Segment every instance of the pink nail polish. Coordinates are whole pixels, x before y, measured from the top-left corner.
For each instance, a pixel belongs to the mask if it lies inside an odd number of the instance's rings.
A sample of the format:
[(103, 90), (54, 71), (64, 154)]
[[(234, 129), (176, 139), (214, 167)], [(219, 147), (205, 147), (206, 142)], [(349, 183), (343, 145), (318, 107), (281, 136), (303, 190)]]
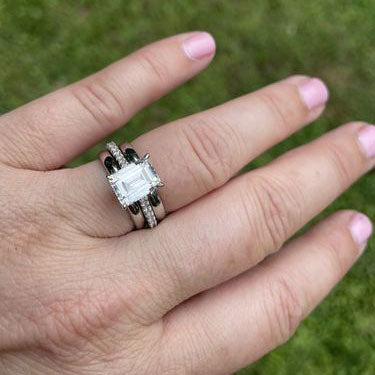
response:
[(375, 126), (373, 125), (367, 125), (359, 131), (358, 136), (359, 141), (366, 155), (370, 158), (371, 158), (375, 157)]
[(361, 249), (365, 247), (373, 231), (373, 227), (371, 222), (369, 218), (363, 214), (359, 213), (354, 216), (351, 222), (349, 227), (353, 238), (356, 243), (361, 247)]
[(299, 90), (302, 99), (308, 108), (312, 110), (326, 103), (329, 97), (329, 92), (326, 86), (323, 81), (317, 78), (313, 78), (300, 85)]
[(215, 52), (216, 46), (214, 38), (210, 34), (206, 32), (201, 32), (194, 35), (189, 38), (183, 42), (183, 49), (185, 53), (190, 59), (195, 60), (200, 60), (207, 57), (211, 56)]

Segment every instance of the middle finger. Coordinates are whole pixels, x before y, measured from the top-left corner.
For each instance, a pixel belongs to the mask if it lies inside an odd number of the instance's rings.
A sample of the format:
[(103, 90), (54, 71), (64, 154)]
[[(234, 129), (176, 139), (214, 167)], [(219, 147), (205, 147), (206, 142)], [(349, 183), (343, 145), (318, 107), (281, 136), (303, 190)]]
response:
[[(140, 154), (151, 153), (153, 163), (166, 186), (160, 193), (167, 212), (172, 212), (188, 204), (222, 185), (252, 159), (306, 124), (317, 118), (323, 110), (328, 94), (326, 87), (320, 80), (301, 76), (295, 76), (282, 81), (214, 108), (161, 127), (141, 136), (132, 143)], [(66, 192), (74, 194), (64, 201), (69, 203), (69, 209), (74, 209), (73, 216), (76, 224), (87, 233), (97, 236), (116, 236), (124, 234), (132, 229), (132, 222), (116, 201), (112, 192), (107, 183), (100, 163), (96, 161), (70, 171), (68, 177), (70, 188)]]

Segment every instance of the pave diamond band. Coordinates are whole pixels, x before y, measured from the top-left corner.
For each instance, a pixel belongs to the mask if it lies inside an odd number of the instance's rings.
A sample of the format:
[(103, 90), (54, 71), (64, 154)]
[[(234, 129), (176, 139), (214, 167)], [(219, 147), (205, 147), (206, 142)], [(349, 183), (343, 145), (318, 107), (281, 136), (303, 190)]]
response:
[(158, 187), (164, 186), (155, 170), (149, 161), (150, 154), (146, 154), (142, 159), (129, 144), (124, 144), (119, 148), (115, 142), (109, 142), (107, 145), (107, 150), (101, 153), (100, 158), (107, 172), (107, 179), (118, 200), (122, 207), (128, 210), (137, 230), (145, 227), (154, 228), (165, 216), (165, 211), (161, 200), (157, 190)]
[(112, 142), (107, 143), (106, 148), (115, 159), (119, 166), (121, 168), (126, 167), (124, 166), (128, 165), (128, 162), (123, 154), (120, 149), (115, 142), (111, 141)]
[(141, 199), (140, 200), (140, 204), (141, 208), (146, 220), (148, 227), (152, 228), (156, 226), (157, 224), (157, 220), (154, 211), (148, 198), (149, 197), (145, 197)]

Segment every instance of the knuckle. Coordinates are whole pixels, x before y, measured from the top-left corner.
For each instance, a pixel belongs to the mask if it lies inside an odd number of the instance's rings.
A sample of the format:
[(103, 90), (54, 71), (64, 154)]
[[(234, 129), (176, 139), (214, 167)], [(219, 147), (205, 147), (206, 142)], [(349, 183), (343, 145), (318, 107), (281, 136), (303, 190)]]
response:
[(265, 295), (270, 297), (264, 299), (264, 311), (268, 321), (269, 333), (272, 340), (277, 343), (281, 344), (288, 340), (293, 335), (304, 316), (305, 297), (290, 277), (284, 276), (279, 276), (278, 278), (270, 280), (266, 285)]
[(118, 123), (125, 117), (125, 112), (118, 95), (113, 88), (98, 79), (91, 79), (72, 86), (71, 90), (73, 97), (77, 100), (81, 107), (85, 109), (94, 119), (96, 123), (104, 128), (110, 125)]
[[(192, 278), (194, 266), (191, 265), (181, 268), (181, 260), (184, 256), (183, 254), (187, 240), (181, 236), (177, 242), (174, 235), (167, 235), (158, 236), (158, 251), (151, 251), (149, 255), (150, 259), (150, 269), (163, 269), (162, 275), (159, 275), (157, 280), (153, 283), (157, 291), (158, 296), (157, 300), (150, 300), (154, 310), (161, 312), (165, 303), (173, 303), (176, 299), (180, 301), (184, 299), (184, 296), (189, 296), (189, 283), (191, 282)], [(169, 288), (175, 291), (179, 291), (172, 297), (169, 295), (165, 295), (165, 291), (168, 291)], [(192, 264), (194, 263), (194, 259), (192, 259)]]
[(276, 178), (259, 174), (249, 177), (247, 194), (251, 196), (252, 205), (248, 205), (248, 210), (252, 210), (251, 221), (255, 219), (259, 223), (257, 236), (262, 240), (262, 245), (270, 243), (273, 251), (277, 251), (291, 234), (295, 222), (297, 222), (301, 216), (301, 208), (299, 202), (297, 189), (289, 183), (280, 180)]
[(165, 86), (170, 80), (171, 74), (166, 65), (157, 54), (149, 50), (144, 50), (139, 52), (139, 63), (142, 68), (146, 73), (144, 76), (148, 79), (151, 77), (156, 80), (158, 85)]
[(334, 170), (339, 183), (341, 188), (343, 189), (347, 187), (349, 183), (353, 180), (353, 173), (356, 169), (354, 164), (355, 162), (355, 158), (352, 159), (348, 157), (347, 149), (339, 146), (333, 142), (328, 146), (328, 156), (329, 160), (333, 163)]
[[(44, 169), (52, 169), (56, 167), (58, 157), (55, 150), (53, 148), (45, 147), (46, 141), (51, 138), (51, 128), (48, 126), (40, 126), (41, 122), (41, 116), (48, 120), (54, 118), (54, 115), (50, 109), (43, 111), (42, 115), (36, 112), (34, 108), (30, 105), (31, 109), (27, 108), (24, 116), (25, 122), (18, 128), (17, 132), (7, 132), (2, 139), (2, 141), (6, 146), (9, 155), (12, 156), (3, 164), (10, 165), (18, 165), (22, 168), (30, 168), (30, 165), (36, 165), (32, 168), (38, 170), (42, 164)], [(21, 143), (28, 146), (26, 147), (19, 147)]]
[(328, 233), (325, 237), (321, 239), (317, 246), (322, 248), (325, 252), (326, 258), (326, 265), (330, 272), (340, 277), (346, 273), (349, 266), (358, 255), (358, 249), (354, 245), (352, 241), (348, 241), (350, 237), (345, 231), (333, 231)]
[(285, 132), (286, 131), (288, 132), (293, 130), (293, 124), (295, 123), (296, 111), (296, 106), (290, 105), (291, 97), (288, 95), (284, 95), (282, 96), (272, 91), (265, 91), (259, 93), (258, 99), (261, 103), (266, 109), (269, 114), (271, 119)]
[(239, 142), (236, 134), (229, 124), (210, 116), (207, 120), (200, 119), (189, 122), (187, 126), (181, 127), (185, 137), (190, 146), (190, 150), (195, 158), (198, 162), (207, 176), (204, 180), (208, 191), (225, 183), (230, 177), (235, 168), (236, 153), (239, 148)]

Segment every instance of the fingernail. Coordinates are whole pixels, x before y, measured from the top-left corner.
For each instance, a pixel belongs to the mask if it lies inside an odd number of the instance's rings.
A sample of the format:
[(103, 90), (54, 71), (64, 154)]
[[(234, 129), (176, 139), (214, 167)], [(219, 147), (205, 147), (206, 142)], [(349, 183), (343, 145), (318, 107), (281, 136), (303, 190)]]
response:
[(215, 52), (216, 46), (214, 38), (210, 34), (206, 32), (203, 32), (196, 34), (189, 38), (183, 42), (183, 49), (185, 53), (190, 59), (195, 60), (200, 60), (207, 57), (211, 56)]
[(369, 218), (364, 214), (358, 213), (353, 218), (351, 222), (349, 227), (353, 238), (356, 243), (360, 246), (361, 250), (365, 248), (370, 237), (373, 231), (373, 227), (371, 222)]
[(299, 86), (299, 92), (303, 101), (310, 110), (312, 110), (326, 103), (329, 97), (329, 92), (325, 83), (321, 80), (317, 78), (313, 78), (305, 82)]
[(359, 131), (358, 136), (359, 141), (366, 155), (370, 158), (371, 158), (375, 157), (375, 126), (373, 125), (367, 125)]

